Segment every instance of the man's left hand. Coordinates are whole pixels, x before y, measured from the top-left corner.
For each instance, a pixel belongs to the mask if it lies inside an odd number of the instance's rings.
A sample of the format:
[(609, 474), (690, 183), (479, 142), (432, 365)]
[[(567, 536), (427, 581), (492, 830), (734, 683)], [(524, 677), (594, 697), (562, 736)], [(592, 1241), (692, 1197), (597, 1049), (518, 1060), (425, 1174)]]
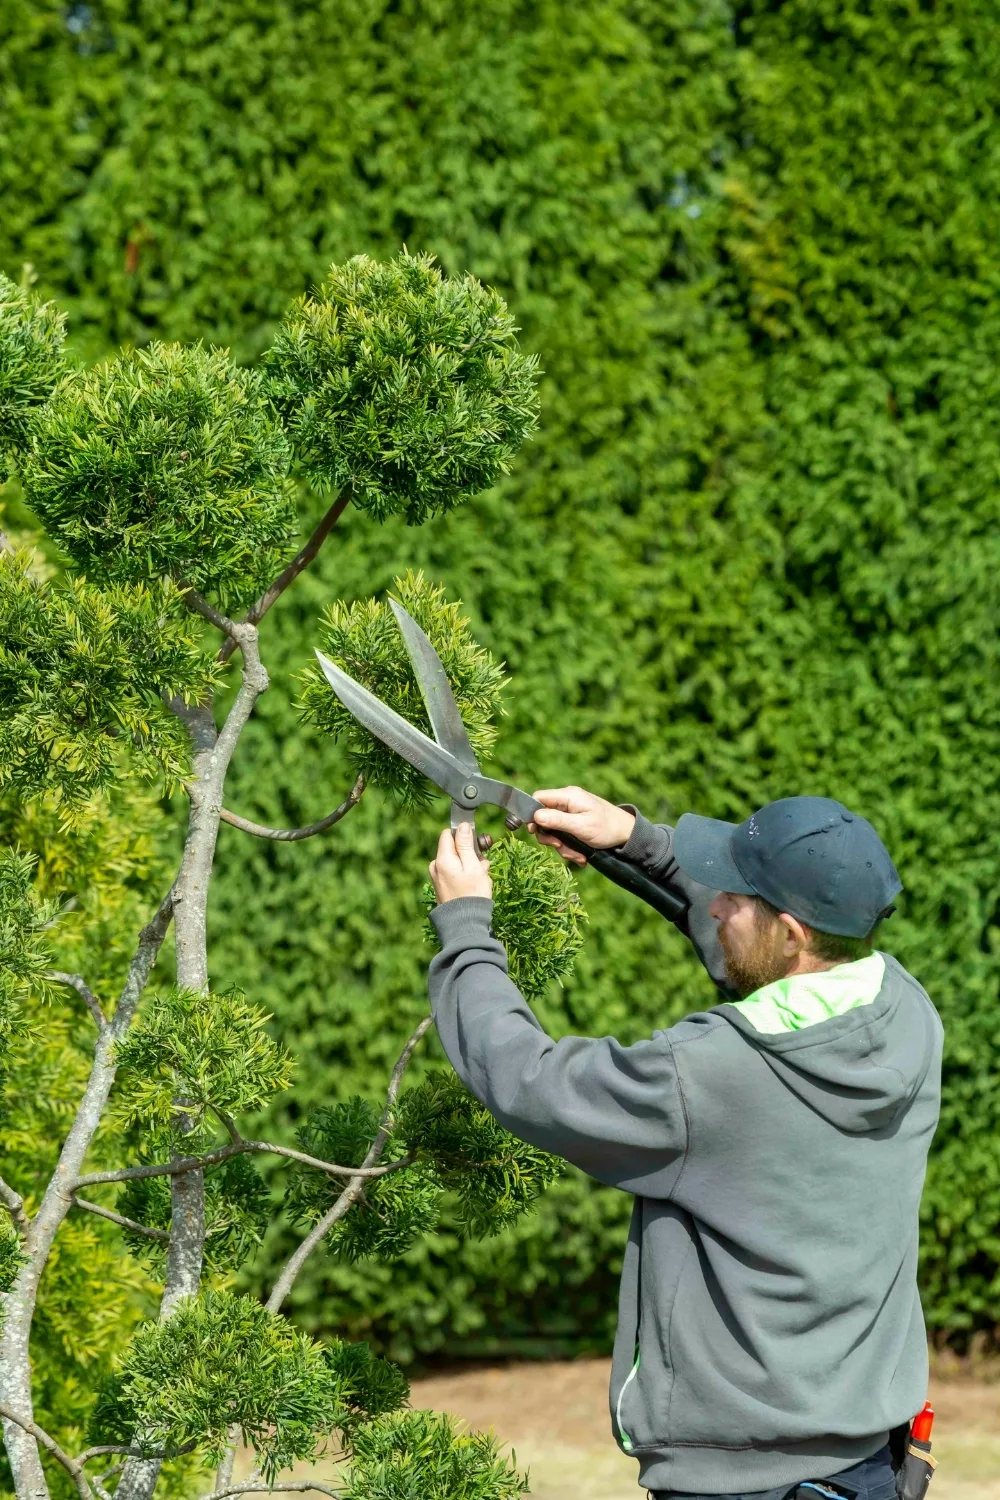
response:
[(435, 860), (429, 865), (429, 872), (439, 905), (465, 897), (492, 898), (492, 885), (489, 869), (489, 862), (477, 853), (472, 825), (463, 822), (454, 833), (450, 828), (442, 831)]

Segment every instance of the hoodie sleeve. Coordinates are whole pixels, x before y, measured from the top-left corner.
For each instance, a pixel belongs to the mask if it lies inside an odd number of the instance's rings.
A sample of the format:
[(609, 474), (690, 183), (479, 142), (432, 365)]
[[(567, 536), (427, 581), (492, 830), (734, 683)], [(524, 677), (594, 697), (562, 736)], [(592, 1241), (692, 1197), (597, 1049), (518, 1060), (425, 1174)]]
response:
[(717, 935), (716, 923), (707, 909), (718, 892), (693, 880), (682, 872), (672, 852), (674, 830), (671, 826), (651, 824), (632, 804), (621, 804), (635, 816), (635, 827), (627, 843), (614, 851), (620, 857), (637, 865), (664, 887), (684, 897), (688, 904), (687, 913), (673, 924), (688, 938), (712, 980), (725, 998), (739, 998), (727, 985), (724, 959)]
[(429, 990), (434, 1017), (444, 1050), (460, 1078), (506, 1129), (532, 1144), (567, 1159), (598, 1180), (636, 1194), (667, 1197), (680, 1170), (687, 1141), (687, 1124), (673, 1050), (666, 1033), (626, 1048), (612, 1038), (566, 1037), (556, 1042), (547, 1035), (508, 975), (506, 952), (489, 930), (493, 904), (484, 898), (460, 898), (437, 908), (431, 916), (443, 948), (430, 965)]

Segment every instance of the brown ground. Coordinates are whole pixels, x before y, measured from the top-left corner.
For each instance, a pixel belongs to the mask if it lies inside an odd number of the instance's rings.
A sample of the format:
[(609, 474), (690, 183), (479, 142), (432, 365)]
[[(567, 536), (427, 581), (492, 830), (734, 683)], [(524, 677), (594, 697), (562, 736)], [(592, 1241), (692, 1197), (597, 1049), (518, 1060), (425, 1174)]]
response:
[[(636, 1462), (620, 1454), (611, 1440), (607, 1404), (608, 1360), (583, 1361), (513, 1365), (427, 1379), (414, 1383), (412, 1405), (453, 1412), (476, 1428), (494, 1428), (515, 1450), (520, 1467), (528, 1467), (534, 1500), (645, 1500), (636, 1484)], [(934, 1379), (930, 1396), (935, 1408), (934, 1452), (940, 1463), (928, 1500), (1000, 1500), (1000, 1385), (956, 1377)]]
[[(515, 1452), (519, 1468), (528, 1469), (533, 1500), (646, 1500), (636, 1483), (636, 1463), (619, 1453), (610, 1435), (607, 1399), (609, 1360), (507, 1365), (427, 1378), (413, 1383), (412, 1406), (451, 1412), (476, 1429), (493, 1429)], [(928, 1500), (1000, 1500), (1000, 1381), (975, 1380), (956, 1373), (933, 1379), (931, 1396), (936, 1412), (934, 1450), (940, 1464)], [(332, 1477), (328, 1466), (303, 1468), (295, 1477)]]

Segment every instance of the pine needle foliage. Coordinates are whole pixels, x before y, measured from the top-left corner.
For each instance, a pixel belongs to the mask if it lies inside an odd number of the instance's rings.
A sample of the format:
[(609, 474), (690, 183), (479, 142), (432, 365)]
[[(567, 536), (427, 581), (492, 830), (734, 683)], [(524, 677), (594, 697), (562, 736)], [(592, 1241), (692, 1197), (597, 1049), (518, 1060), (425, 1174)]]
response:
[(175, 1115), (175, 1101), (182, 1099), (189, 1119), (197, 1126), (212, 1107), (232, 1115), (258, 1110), (291, 1083), (292, 1059), (284, 1046), (272, 1040), (264, 1029), (270, 1017), (236, 986), (219, 993), (198, 993), (176, 987), (150, 996), (138, 1020), (116, 1048), (119, 1118), (129, 1124), (166, 1129)]
[(450, 1071), (440, 1070), (402, 1097), (398, 1114), (398, 1133), (417, 1159), (429, 1162), (441, 1187), (453, 1195), (452, 1216), (460, 1234), (477, 1240), (491, 1237), (514, 1225), (533, 1205), (539, 1196), (564, 1170), (559, 1159), (525, 1143), (504, 1129)]
[[(503, 712), (502, 695), (505, 679), (503, 667), (474, 640), (468, 620), (461, 614), (461, 601), (448, 603), (443, 587), (430, 584), (420, 572), (409, 571), (394, 580), (392, 593), (424, 630), (440, 656), (475, 753), (480, 760), (488, 756), (496, 740), (495, 719)], [(319, 642), (322, 652), (389, 706), (427, 733), (431, 732), (426, 710), (398, 624), (386, 600), (371, 599), (332, 604), (321, 621)], [(354, 774), (391, 793), (404, 808), (428, 804), (435, 791), (420, 773), (367, 732), (333, 694), (316, 664), (302, 672), (303, 689), (299, 706), (302, 717), (342, 743)]]
[(31, 993), (44, 993), (46, 989), (44, 976), (51, 960), (47, 934), (54, 914), (54, 903), (39, 900), (34, 887), (34, 878), (37, 862), (32, 854), (14, 849), (0, 850), (0, 1048), (4, 1047), (9, 1035), (10, 1018), (17, 1004)]
[[(13, 849), (0, 850), (0, 1089), (13, 1063), (15, 1044), (25, 1036), (25, 1003), (31, 998), (44, 999), (48, 992), (45, 974), (51, 960), (47, 932), (53, 917), (54, 904), (39, 899), (33, 884), (37, 861), (31, 854)], [(0, 1119), (6, 1113), (0, 1097)]]
[(0, 271), (0, 484), (7, 479), (6, 459), (19, 454), (28, 446), (33, 425), (64, 371), (65, 316), (52, 303), (44, 302), (16, 285)]
[[(551, 984), (569, 977), (583, 942), (587, 916), (568, 865), (551, 849), (510, 834), (496, 841), (488, 855), (494, 902), (491, 929), (507, 951), (509, 976), (529, 1001), (540, 1000)], [(429, 881), (423, 887), (423, 901), (428, 913), (434, 908), (436, 896)], [(428, 919), (426, 930), (429, 940), (438, 945), (437, 933)]]
[(540, 999), (553, 981), (560, 982), (569, 976), (582, 944), (587, 917), (568, 865), (554, 851), (525, 838), (510, 836), (500, 839), (488, 853), (494, 893), (492, 930), (507, 952), (510, 977), (529, 1001)]
[(78, 577), (52, 583), (35, 578), (27, 553), (0, 555), (0, 785), (28, 798), (53, 790), (59, 793), (68, 811), (97, 792), (107, 791), (121, 775), (123, 751), (129, 751), (132, 770), (148, 776), (162, 771), (171, 781), (186, 774), (190, 753), (187, 732), (162, 699), (175, 696), (190, 703), (212, 687), (217, 673), (199, 645), (197, 624), (181, 605), (177, 589), (168, 582), (97, 587)]
[(169, 1320), (141, 1325), (124, 1355), (117, 1372), (106, 1382), (95, 1407), (91, 1431), (94, 1442), (133, 1443), (150, 1456), (195, 1444), (210, 1463), (220, 1461), (231, 1425), (239, 1429), (244, 1444), (252, 1445), (266, 1479), (271, 1481), (278, 1470), (314, 1456), (325, 1437), (338, 1426), (344, 1410), (335, 1366), (324, 1357), (323, 1348), (252, 1298), (223, 1291), (206, 1291), (201, 1297), (180, 1303)]
[(520, 353), (513, 320), (501, 296), (472, 277), (447, 278), (429, 256), (404, 253), (382, 264), (363, 255), (333, 267), (315, 295), (300, 298), (289, 311), (263, 360), (274, 402), (282, 414), (301, 470), (316, 484), (336, 490), (348, 488), (355, 503), (378, 520), (400, 513), (412, 524), (449, 509), (498, 481), (537, 422), (537, 358)]
[[(432, 1170), (422, 1163), (366, 1182), (361, 1200), (327, 1232), (327, 1248), (350, 1263), (371, 1258), (392, 1262), (404, 1254), (422, 1235), (434, 1230), (439, 1220), (441, 1189)], [(313, 1112), (298, 1132), (299, 1146), (308, 1154), (347, 1166), (360, 1165), (378, 1129), (381, 1111), (372, 1103), (357, 1096)], [(285, 1208), (295, 1223), (316, 1223), (334, 1203), (344, 1185), (311, 1168), (296, 1164), (290, 1175), (285, 1196)], [(400, 1147), (383, 1153), (383, 1164), (400, 1158), (404, 1150)]]
[(517, 1473), (515, 1455), (505, 1459), (493, 1433), (464, 1433), (450, 1416), (427, 1411), (397, 1412), (372, 1422), (359, 1430), (354, 1439), (353, 1458), (345, 1477), (344, 1500), (435, 1500), (516, 1500), (527, 1491), (527, 1476)]
[(260, 373), (235, 366), (226, 350), (154, 342), (144, 349), (128, 351), (63, 383), (47, 410), (20, 471), (27, 501), (48, 532), (77, 566), (98, 582), (139, 583), (169, 575), (211, 596), (225, 609), (252, 600), (280, 566), (294, 531), (292, 491), (287, 475), (289, 453), (285, 436), (268, 403)]
[[(327, 1248), (350, 1263), (374, 1257), (384, 1261), (396, 1260), (439, 1223), (445, 1194), (452, 1195), (452, 1217), (460, 1234), (480, 1240), (502, 1232), (529, 1211), (540, 1194), (562, 1171), (558, 1160), (524, 1143), (502, 1128), (452, 1073), (441, 1071), (401, 1096), (393, 1125), (393, 1137), (382, 1159), (386, 1163), (409, 1156), (411, 1164), (366, 1184), (362, 1201), (327, 1233)], [(314, 1111), (299, 1132), (300, 1147), (311, 1155), (352, 1167), (360, 1164), (378, 1129), (380, 1111), (360, 1096)], [(314, 1169), (296, 1164), (286, 1190), (286, 1208), (296, 1222), (316, 1223), (334, 1203), (341, 1187)]]
[[(9, 1291), (21, 1267), (26, 1260), (19, 1237), (10, 1225), (0, 1222), (0, 1295)], [(3, 1309), (0, 1305), (0, 1322), (3, 1317)]]
[(376, 1356), (366, 1342), (353, 1343), (342, 1340), (335, 1340), (323, 1348), (323, 1357), (337, 1380), (339, 1398), (345, 1411), (340, 1421), (341, 1430), (350, 1443), (360, 1424), (380, 1415), (397, 1410), (409, 1401), (409, 1382), (401, 1369), (389, 1360)]
[[(245, 1264), (259, 1247), (273, 1215), (274, 1205), (266, 1184), (248, 1155), (238, 1155), (206, 1170), (204, 1177), (205, 1227), (205, 1266), (208, 1276), (227, 1275)], [(119, 1213), (149, 1228), (169, 1231), (171, 1223), (170, 1178), (164, 1176), (128, 1180), (114, 1205)], [(166, 1257), (166, 1245), (127, 1228), (122, 1230), (123, 1241), (136, 1259), (162, 1278)]]

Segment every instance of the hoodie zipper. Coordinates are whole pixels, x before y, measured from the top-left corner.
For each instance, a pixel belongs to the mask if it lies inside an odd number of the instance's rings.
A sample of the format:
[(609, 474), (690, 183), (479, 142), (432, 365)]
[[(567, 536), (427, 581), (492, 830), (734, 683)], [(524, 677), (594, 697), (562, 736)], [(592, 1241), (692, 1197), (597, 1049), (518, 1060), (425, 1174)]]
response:
[(633, 1447), (633, 1441), (622, 1425), (622, 1405), (626, 1390), (636, 1377), (639, 1370), (641, 1356), (637, 1346), (635, 1361), (631, 1370), (622, 1385), (616, 1405), (615, 1419), (623, 1449), (627, 1452), (631, 1452)]

